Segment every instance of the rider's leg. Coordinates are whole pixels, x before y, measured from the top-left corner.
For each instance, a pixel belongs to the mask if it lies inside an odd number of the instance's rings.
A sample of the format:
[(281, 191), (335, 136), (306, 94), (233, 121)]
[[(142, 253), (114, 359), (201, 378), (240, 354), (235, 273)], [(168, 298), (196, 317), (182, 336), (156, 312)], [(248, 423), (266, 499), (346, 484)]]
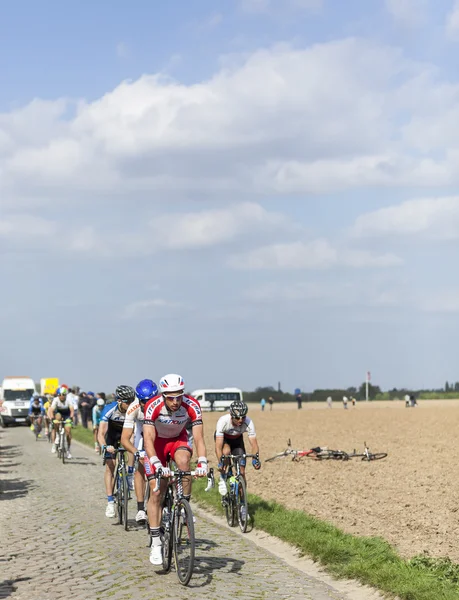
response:
[(67, 446), (68, 458), (72, 457), (71, 456), (70, 449), (72, 439), (71, 430), (71, 425), (69, 424), (64, 427), (67, 440)]
[[(190, 471), (191, 452), (187, 449), (182, 447), (177, 449), (173, 454), (173, 459), (176, 464), (178, 469), (184, 471)], [(191, 493), (191, 476), (186, 476), (182, 478), (183, 486), (183, 494), (185, 498), (189, 500)]]

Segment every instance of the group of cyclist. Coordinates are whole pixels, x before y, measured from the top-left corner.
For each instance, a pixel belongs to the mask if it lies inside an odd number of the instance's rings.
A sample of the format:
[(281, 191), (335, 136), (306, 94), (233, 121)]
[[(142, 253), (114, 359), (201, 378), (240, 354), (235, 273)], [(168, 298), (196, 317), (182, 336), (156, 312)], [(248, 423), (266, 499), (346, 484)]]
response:
[(33, 426), (38, 427), (39, 433), (45, 423), (45, 436), (51, 431), (52, 452), (56, 453), (56, 433), (59, 427), (60, 422), (64, 420), (64, 428), (67, 441), (67, 458), (72, 458), (70, 448), (72, 437), (71, 430), (74, 414), (74, 408), (73, 404), (68, 397), (69, 388), (65, 385), (61, 385), (56, 391), (55, 395), (40, 396), (34, 392), (30, 402), (28, 414), (29, 418), (33, 421)]
[[(124, 448), (128, 453), (128, 484), (130, 489), (135, 491), (137, 502), (137, 513), (135, 519), (138, 524), (147, 522), (151, 538), (150, 561), (153, 565), (162, 565), (162, 560), (160, 528), (161, 514), (160, 502), (170, 475), (169, 460), (173, 461), (179, 470), (189, 471), (194, 445), (198, 459), (194, 472), (196, 477), (206, 477), (208, 472), (207, 452), (204, 440), (202, 413), (199, 401), (185, 393), (185, 382), (179, 374), (167, 374), (159, 380), (159, 388), (152, 379), (143, 379), (135, 388), (123, 384), (116, 388), (113, 402), (105, 406), (101, 414), (97, 440), (103, 450), (105, 461), (104, 479), (107, 497), (106, 518), (115, 517), (114, 478), (117, 448)], [(235, 401), (231, 405), (229, 414), (219, 419), (214, 437), (220, 475), (219, 490), (223, 497), (226, 493), (226, 463), (223, 455), (234, 454), (245, 454), (243, 433), (248, 432), (252, 453), (257, 456), (253, 460), (254, 469), (262, 467), (257, 454), (259, 450), (254, 425), (247, 415), (248, 407), (243, 401)], [(190, 500), (192, 483), (190, 477), (183, 477), (183, 490), (185, 498)], [(150, 486), (148, 503), (145, 511), (144, 501), (146, 484)], [(161, 477), (159, 491), (155, 491), (157, 477)]]

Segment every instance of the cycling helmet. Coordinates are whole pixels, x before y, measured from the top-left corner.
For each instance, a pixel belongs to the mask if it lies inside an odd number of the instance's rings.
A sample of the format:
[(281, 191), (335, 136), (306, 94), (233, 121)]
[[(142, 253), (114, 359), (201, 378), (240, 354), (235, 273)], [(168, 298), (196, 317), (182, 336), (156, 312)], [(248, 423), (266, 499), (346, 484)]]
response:
[(176, 374), (168, 374), (161, 378), (160, 383), (160, 390), (162, 394), (175, 393), (179, 392), (183, 392), (185, 388), (184, 380), (180, 375)]
[(155, 382), (149, 379), (145, 379), (140, 381), (136, 388), (136, 395), (140, 402), (145, 402), (149, 400), (158, 394), (158, 388)]
[(64, 396), (68, 394), (68, 390), (66, 386), (60, 386), (57, 391), (57, 392), (59, 396), (64, 395)]
[(230, 413), (230, 415), (234, 418), (242, 418), (246, 416), (248, 412), (248, 406), (242, 401), (238, 400), (233, 402), (232, 402), (229, 409)]
[(96, 405), (101, 407), (105, 405), (105, 403), (103, 399), (102, 398), (98, 398), (100, 399), (97, 399)]
[(115, 399), (120, 402), (130, 403), (134, 401), (135, 397), (135, 393), (134, 389), (130, 386), (125, 385), (121, 385), (116, 388), (115, 393)]

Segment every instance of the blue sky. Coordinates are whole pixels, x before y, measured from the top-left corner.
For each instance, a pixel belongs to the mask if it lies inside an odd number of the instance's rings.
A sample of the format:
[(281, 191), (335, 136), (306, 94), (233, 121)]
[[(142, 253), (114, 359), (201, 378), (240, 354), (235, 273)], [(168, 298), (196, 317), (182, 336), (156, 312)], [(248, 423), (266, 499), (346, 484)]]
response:
[(0, 88), (0, 239), (2, 290), (0, 318), (4, 341), (0, 353), (3, 374), (28, 373), (37, 378), (57, 375), (69, 383), (104, 389), (173, 371), (182, 373), (190, 387), (237, 385), (246, 389), (281, 382), (285, 389), (358, 385), (369, 368), (380, 386), (434, 387), (458, 378), (454, 341), (459, 331), (459, 288), (454, 273), (459, 251), (459, 84), (455, 59), (459, 41), (459, 2), (424, 0), (247, 0), (158, 3), (140, 1), (131, 9), (123, 2), (74, 3), (17, 1), (2, 5), (0, 24), (0, 69), (4, 83)]

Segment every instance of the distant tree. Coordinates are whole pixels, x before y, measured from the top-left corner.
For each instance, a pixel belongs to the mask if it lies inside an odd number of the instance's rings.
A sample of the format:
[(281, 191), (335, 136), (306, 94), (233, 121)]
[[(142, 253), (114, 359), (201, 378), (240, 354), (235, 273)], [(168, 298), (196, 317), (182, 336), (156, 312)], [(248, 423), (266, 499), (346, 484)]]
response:
[(450, 386), (448, 382), (449, 381), (446, 381), (444, 390), (447, 394), (450, 390)]
[(459, 391), (459, 382), (455, 382), (454, 387), (454, 391)]

